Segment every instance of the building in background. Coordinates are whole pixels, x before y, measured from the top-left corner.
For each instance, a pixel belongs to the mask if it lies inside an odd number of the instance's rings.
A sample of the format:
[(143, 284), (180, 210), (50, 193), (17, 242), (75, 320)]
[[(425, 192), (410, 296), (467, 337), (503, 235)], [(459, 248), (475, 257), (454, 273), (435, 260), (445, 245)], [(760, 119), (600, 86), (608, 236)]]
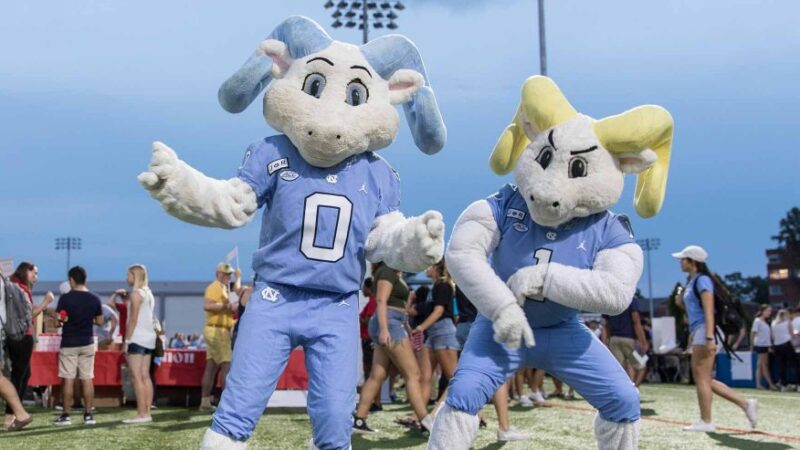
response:
[(766, 249), (767, 261), (767, 267), (769, 290), (769, 304), (786, 305), (790, 307), (797, 306), (800, 301), (800, 256), (797, 251), (792, 247), (786, 247), (782, 248)]

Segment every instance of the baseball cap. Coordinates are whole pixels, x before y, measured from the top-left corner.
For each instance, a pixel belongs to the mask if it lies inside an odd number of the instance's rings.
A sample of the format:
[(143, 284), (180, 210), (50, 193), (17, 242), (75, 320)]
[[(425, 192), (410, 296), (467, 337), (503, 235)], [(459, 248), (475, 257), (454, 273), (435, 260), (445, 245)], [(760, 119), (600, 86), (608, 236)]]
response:
[(708, 258), (708, 254), (706, 250), (699, 246), (695, 245), (689, 245), (679, 252), (671, 254), (673, 257), (679, 259), (684, 258), (688, 258), (693, 260), (699, 262), (705, 263)]
[(232, 274), (234, 271), (233, 267), (230, 264), (222, 262), (217, 265), (216, 270), (218, 272), (220, 272), (226, 274)]

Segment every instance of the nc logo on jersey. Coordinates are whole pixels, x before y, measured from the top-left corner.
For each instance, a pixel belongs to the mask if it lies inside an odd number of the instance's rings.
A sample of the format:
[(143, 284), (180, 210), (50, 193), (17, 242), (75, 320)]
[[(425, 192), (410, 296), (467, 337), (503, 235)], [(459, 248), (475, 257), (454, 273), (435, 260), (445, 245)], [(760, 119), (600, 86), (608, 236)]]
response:
[(521, 232), (527, 232), (529, 229), (529, 227), (523, 223), (517, 222), (513, 224), (513, 227), (516, 231)]
[(553, 241), (557, 239), (557, 233), (551, 231), (546, 233), (546, 238), (549, 240)]
[(521, 210), (509, 208), (507, 212), (507, 217), (514, 218), (514, 219), (523, 220), (525, 217), (525, 212), (521, 211)]
[(333, 175), (329, 175), (326, 177), (326, 181), (331, 184), (336, 184), (338, 181), (338, 177), (339, 176), (331, 174)]
[(285, 181), (290, 182), (295, 180), (299, 178), (299, 174), (296, 172), (289, 170), (285, 170), (280, 173), (279, 177)]
[(277, 301), (279, 294), (280, 294), (278, 290), (270, 287), (265, 287), (267, 288), (262, 289), (261, 294), (262, 298), (265, 300), (273, 302), (273, 303)]
[(269, 175), (273, 174), (277, 171), (281, 169), (287, 168), (289, 167), (288, 158), (282, 158), (271, 162), (268, 166), (268, 171)]

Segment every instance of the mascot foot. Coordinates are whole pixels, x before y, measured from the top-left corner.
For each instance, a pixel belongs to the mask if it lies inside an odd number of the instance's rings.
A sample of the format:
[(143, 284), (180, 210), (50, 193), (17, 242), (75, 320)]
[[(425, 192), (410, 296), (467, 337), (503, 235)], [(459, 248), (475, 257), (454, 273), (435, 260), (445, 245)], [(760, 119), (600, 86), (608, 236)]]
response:
[(446, 404), (444, 404), (436, 415), (429, 441), (427, 450), (468, 450), (478, 431), (479, 423), (478, 417), (462, 411), (453, 408)]
[(238, 441), (218, 433), (210, 429), (208, 429), (204, 435), (200, 450), (246, 450), (247, 446), (246, 442)]
[(597, 414), (594, 426), (598, 450), (637, 450), (638, 444), (640, 421), (621, 423), (610, 422), (603, 419)]

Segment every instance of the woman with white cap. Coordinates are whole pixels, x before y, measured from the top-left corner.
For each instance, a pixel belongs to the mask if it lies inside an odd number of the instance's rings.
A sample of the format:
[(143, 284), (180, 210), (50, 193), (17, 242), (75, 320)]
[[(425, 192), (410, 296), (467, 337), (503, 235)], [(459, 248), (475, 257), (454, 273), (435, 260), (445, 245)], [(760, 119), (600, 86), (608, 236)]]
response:
[(757, 401), (753, 399), (745, 399), (720, 381), (713, 379), (712, 374), (717, 347), (714, 318), (714, 287), (710, 272), (706, 264), (708, 254), (702, 247), (691, 245), (671, 255), (680, 260), (681, 271), (688, 273), (689, 278), (682, 297), (678, 296), (678, 303), (686, 310), (690, 325), (690, 343), (692, 355), (691, 364), (696, 387), (701, 416), (700, 420), (694, 424), (684, 428), (685, 431), (704, 432), (714, 432), (715, 428), (711, 419), (711, 410), (713, 394), (719, 395), (742, 408), (752, 427), (756, 428), (757, 418)]

